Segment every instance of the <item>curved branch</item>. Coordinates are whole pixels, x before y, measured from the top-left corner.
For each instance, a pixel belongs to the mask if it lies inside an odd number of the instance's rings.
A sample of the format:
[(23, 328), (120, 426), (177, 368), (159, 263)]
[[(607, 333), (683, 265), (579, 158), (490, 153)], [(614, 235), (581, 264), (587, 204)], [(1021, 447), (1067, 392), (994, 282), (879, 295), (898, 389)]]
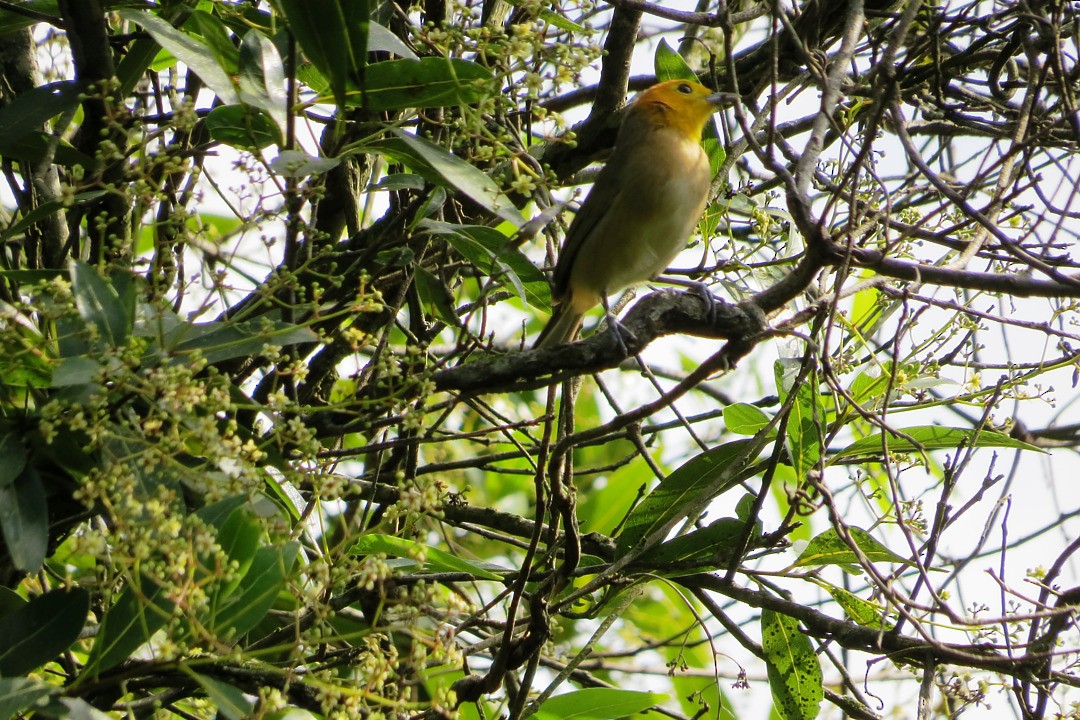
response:
[(642, 350), (655, 339), (675, 333), (728, 340), (728, 361), (732, 365), (749, 351), (757, 341), (765, 337), (768, 329), (764, 314), (752, 303), (728, 304), (716, 299), (708, 307), (699, 294), (665, 289), (647, 296), (634, 305), (620, 324), (627, 353), (610, 330), (570, 344), (488, 358), (437, 372), (432, 377), (436, 389), (472, 393), (485, 393), (543, 387), (574, 376), (613, 368)]

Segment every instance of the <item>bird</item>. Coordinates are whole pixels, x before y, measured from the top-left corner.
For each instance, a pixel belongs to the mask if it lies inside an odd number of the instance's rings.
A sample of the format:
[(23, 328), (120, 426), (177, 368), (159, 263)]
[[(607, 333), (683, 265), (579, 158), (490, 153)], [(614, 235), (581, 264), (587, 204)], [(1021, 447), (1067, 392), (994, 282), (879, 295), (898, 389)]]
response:
[(646, 282), (664, 271), (685, 246), (705, 207), (712, 177), (709, 159), (700, 142), (705, 124), (730, 95), (711, 91), (699, 83), (687, 80), (668, 80), (642, 91), (627, 109), (610, 157), (567, 230), (552, 277), (553, 314), (533, 347), (546, 348), (576, 339), (586, 313), (600, 303), (610, 318), (607, 297), (637, 283)]

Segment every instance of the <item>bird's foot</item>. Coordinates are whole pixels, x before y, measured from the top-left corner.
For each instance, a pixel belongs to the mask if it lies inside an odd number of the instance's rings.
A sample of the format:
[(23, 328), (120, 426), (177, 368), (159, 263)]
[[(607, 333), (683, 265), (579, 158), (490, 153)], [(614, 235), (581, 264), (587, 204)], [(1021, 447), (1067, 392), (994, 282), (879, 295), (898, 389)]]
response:
[(727, 304), (725, 300), (714, 295), (711, 292), (705, 284), (698, 282), (688, 283), (688, 291), (700, 299), (704, 306), (707, 321), (711, 324), (715, 323), (719, 310)]
[(629, 340), (636, 343), (636, 336), (613, 315), (608, 313), (605, 320), (608, 329), (615, 339), (623, 356), (628, 358), (631, 354), (626, 341)]

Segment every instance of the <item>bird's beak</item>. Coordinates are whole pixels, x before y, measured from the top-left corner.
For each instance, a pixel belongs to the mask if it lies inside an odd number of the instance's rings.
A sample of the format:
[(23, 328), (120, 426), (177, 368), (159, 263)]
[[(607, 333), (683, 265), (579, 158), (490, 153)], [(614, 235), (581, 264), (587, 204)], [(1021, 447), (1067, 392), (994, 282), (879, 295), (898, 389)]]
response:
[(710, 104), (716, 107), (720, 107), (733, 105), (736, 101), (740, 99), (740, 96), (736, 94), (727, 92), (716, 92), (707, 96), (706, 99)]

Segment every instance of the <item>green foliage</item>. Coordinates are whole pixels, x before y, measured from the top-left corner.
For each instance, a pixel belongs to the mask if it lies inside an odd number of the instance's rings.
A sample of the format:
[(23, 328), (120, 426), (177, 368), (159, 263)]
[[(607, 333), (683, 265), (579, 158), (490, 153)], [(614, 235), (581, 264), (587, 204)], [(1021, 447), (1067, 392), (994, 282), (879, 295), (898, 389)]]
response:
[(90, 594), (82, 588), (73, 588), (69, 590), (57, 589), (38, 596), (21, 606), (0, 616), (0, 666), (0, 677), (11, 677), (25, 674), (49, 662), (69, 648), (78, 638), (89, 609)]
[(647, 547), (659, 540), (672, 524), (688, 514), (701, 509), (705, 501), (717, 497), (736, 485), (745, 475), (757, 452), (755, 442), (739, 440), (721, 445), (695, 457), (667, 476), (627, 517), (623, 530), (618, 536), (618, 548), (621, 555), (643, 545)]
[(556, 720), (576, 718), (616, 718), (628, 716), (646, 709), (666, 699), (664, 695), (653, 693), (602, 688), (588, 688), (549, 698), (536, 710), (535, 717), (544, 720)]
[[(859, 555), (839, 534), (835, 528), (829, 528), (811, 540), (795, 562), (793, 566), (842, 565), (850, 566), (859, 564)], [(851, 541), (865, 559), (871, 562), (890, 562), (907, 564), (911, 562), (893, 552), (876, 540), (867, 532), (857, 527), (849, 526), (844, 529)]]
[(767, 609), (762, 611), (761, 618), (762, 649), (765, 654), (770, 687), (773, 696), (774, 708), (783, 720), (812, 720), (818, 716), (821, 702), (824, 697), (821, 666), (808, 639), (799, 630), (798, 621), (782, 614)]

